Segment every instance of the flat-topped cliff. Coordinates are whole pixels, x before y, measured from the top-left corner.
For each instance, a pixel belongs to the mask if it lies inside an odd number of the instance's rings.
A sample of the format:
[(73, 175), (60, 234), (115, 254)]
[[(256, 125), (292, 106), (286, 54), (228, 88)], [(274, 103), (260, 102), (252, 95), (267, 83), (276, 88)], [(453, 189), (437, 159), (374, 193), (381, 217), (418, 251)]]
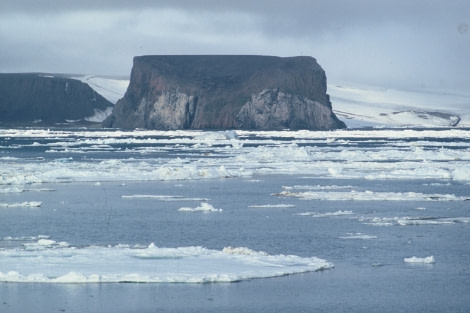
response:
[(94, 91), (90, 86), (78, 80), (50, 74), (26, 73), (13, 73), (11, 74), (0, 74), (0, 126), (5, 125), (29, 125), (35, 123), (38, 125), (53, 125), (57, 123), (67, 123), (67, 121), (86, 121), (87, 117), (91, 122), (94, 115), (98, 112), (103, 112), (114, 105)]
[(243, 55), (164, 55), (160, 56), (145, 56), (135, 57), (129, 86), (124, 97), (116, 103), (114, 111), (102, 124), (106, 127), (164, 129), (219, 129), (223, 128), (240, 129), (329, 129), (344, 128), (345, 124), (334, 115), (330, 101), (326, 91), (326, 77), (324, 71), (313, 57), (286, 57)]

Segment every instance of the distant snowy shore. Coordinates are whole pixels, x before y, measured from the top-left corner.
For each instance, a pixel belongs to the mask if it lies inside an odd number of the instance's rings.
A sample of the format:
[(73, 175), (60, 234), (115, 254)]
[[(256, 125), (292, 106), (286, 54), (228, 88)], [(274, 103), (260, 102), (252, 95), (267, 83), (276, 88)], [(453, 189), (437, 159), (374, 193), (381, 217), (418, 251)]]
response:
[(432, 91), (428, 90), (412, 91), (388, 89), (379, 87), (330, 84), (328, 89), (335, 114), (351, 128), (362, 127), (470, 127), (470, 94), (449, 93), (442, 91)]

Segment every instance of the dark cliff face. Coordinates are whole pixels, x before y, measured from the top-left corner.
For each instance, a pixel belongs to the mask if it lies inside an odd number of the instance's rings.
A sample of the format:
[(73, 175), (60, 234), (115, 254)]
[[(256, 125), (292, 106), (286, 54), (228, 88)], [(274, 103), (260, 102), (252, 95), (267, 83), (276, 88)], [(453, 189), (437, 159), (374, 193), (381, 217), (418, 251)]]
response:
[[(329, 97), (326, 93), (326, 75), (313, 57), (293, 57), (285, 58), (269, 56), (231, 55), (199, 55), (193, 56), (147, 56), (135, 57), (129, 86), (124, 97), (117, 102), (113, 114), (102, 124), (107, 127), (165, 129), (215, 129), (226, 128), (257, 129), (325, 129), (344, 128), (345, 126), (332, 112)], [(267, 96), (268, 93), (276, 96)]]
[(0, 74), (0, 125), (28, 125), (35, 121), (42, 125), (52, 125), (56, 123), (62, 123), (68, 120), (80, 120), (94, 115), (96, 109), (105, 111), (107, 107), (111, 107), (114, 105), (98, 94), (86, 84), (74, 79), (59, 77), (43, 74)]

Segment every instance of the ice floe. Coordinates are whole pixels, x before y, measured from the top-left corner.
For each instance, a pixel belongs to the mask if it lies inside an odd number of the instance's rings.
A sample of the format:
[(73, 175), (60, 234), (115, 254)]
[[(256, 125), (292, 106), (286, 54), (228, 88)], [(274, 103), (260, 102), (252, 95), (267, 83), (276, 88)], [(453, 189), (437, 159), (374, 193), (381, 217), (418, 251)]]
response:
[(434, 264), (435, 262), (435, 258), (432, 256), (430, 256), (422, 258), (413, 256), (414, 257), (404, 258), (404, 262), (409, 263), (415, 263), (430, 264)]
[[(160, 131), (138, 130), (131, 131), (115, 130), (61, 130), (39, 129), (0, 129), (0, 139), (3, 143), (1, 149), (12, 157), (1, 158), (0, 185), (16, 185), (9, 188), (27, 184), (51, 182), (87, 181), (166, 180), (189, 180), (240, 177), (252, 177), (256, 175), (300, 175), (324, 178), (382, 180), (387, 179), (428, 179), (470, 182), (470, 129), (419, 130), (412, 129), (390, 130), (341, 130), (325, 132), (301, 131), (198, 131), (194, 130)], [(309, 191), (348, 191), (347, 186), (311, 186)], [(38, 152), (35, 158), (25, 159), (21, 151), (32, 148)], [(365, 192), (339, 196), (346, 197), (370, 196)]]
[(353, 211), (347, 210), (338, 210), (340, 211), (322, 213), (310, 212), (299, 213), (296, 215), (305, 216), (309, 216), (317, 218), (330, 217), (343, 216), (348, 215), (352, 215), (354, 214)]
[(196, 198), (198, 197), (191, 198), (182, 196), (172, 195), (149, 195), (138, 194), (134, 195), (126, 195), (120, 196), (124, 199), (152, 199), (162, 201), (207, 201), (211, 199), (203, 198)]
[(360, 217), (358, 220), (363, 223), (368, 225), (379, 226), (397, 226), (420, 225), (441, 225), (461, 223), (470, 223), (470, 217)]
[(221, 212), (224, 210), (215, 208), (210, 204), (206, 202), (202, 202), (200, 205), (200, 206), (194, 208), (190, 207), (182, 207), (178, 209), (178, 211), (183, 212), (201, 212), (205, 213), (214, 212)]
[(361, 233), (349, 233), (345, 236), (338, 237), (341, 239), (358, 239), (363, 240), (376, 239), (379, 237), (372, 235), (368, 235)]
[(250, 249), (246, 247), (227, 247), (221, 250), (213, 250), (198, 246), (171, 248), (158, 247), (153, 244), (143, 247), (133, 247), (126, 245), (109, 246), (105, 247), (100, 246), (74, 247), (58, 243), (50, 239), (42, 239), (26, 248), (0, 249), (0, 282), (41, 283), (103, 283), (134, 282), (157, 283), (185, 283), (232, 282), (250, 279), (274, 277), (323, 270), (332, 268), (333, 264), (325, 260), (315, 257), (301, 257), (293, 255), (271, 255), (267, 253)]
[(343, 201), (349, 201), (353, 200), (360, 201), (462, 201), (469, 200), (469, 197), (462, 197), (451, 194), (427, 194), (415, 192), (385, 192), (363, 191), (357, 191), (353, 190), (346, 192), (328, 191), (330, 192), (313, 192), (315, 191), (295, 192), (288, 189), (274, 195), (284, 197), (292, 197), (299, 198), (303, 200), (320, 200)]
[(2, 207), (6, 208), (10, 208), (27, 207), (40, 207), (42, 204), (42, 202), (38, 201), (24, 201), (26, 202), (12, 203), (0, 203), (0, 208)]
[(295, 205), (291, 204), (265, 204), (263, 205), (249, 205), (250, 208), (291, 208), (296, 207)]

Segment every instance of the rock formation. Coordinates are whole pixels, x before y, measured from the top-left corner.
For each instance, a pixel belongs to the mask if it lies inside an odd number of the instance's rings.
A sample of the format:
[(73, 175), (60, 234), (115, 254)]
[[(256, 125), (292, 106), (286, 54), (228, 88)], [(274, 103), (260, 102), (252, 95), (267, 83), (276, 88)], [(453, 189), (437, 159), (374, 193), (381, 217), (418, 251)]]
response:
[(333, 112), (329, 97), (326, 93), (326, 75), (313, 57), (291, 57), (285, 58), (269, 56), (229, 55), (189, 55), (169, 56), (145, 56), (135, 57), (129, 86), (124, 97), (118, 101), (112, 114), (104, 121), (103, 126), (108, 127), (162, 129), (283, 129), (327, 129), (344, 128), (345, 124), (337, 118)]
[(37, 125), (51, 125), (73, 121), (84, 121), (88, 118), (93, 116), (98, 112), (102, 112), (113, 105), (92, 89), (86, 84), (74, 79), (48, 74), (42, 74), (30, 73), (28, 74), (0, 74), (0, 125), (29, 125), (34, 123)]

